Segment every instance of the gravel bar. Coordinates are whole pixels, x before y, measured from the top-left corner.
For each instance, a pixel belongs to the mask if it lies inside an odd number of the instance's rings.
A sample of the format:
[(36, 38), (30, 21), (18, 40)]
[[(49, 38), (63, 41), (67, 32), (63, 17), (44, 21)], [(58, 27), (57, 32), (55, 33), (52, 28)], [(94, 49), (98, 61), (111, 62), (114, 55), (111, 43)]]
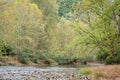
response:
[(78, 74), (76, 72), (81, 68), (71, 68), (55, 67), (47, 67), (43, 68), (37, 67), (25, 67), (9, 66), (1, 66), (0, 69), (0, 80), (90, 80), (87, 76)]

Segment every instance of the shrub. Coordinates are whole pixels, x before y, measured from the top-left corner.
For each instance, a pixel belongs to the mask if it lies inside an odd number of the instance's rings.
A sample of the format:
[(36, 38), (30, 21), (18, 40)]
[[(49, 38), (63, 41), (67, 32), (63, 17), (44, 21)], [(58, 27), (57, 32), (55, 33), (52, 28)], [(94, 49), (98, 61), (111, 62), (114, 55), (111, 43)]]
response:
[(1, 39), (0, 42), (0, 56), (2, 56), (2, 52), (4, 45), (3, 41)]
[(17, 55), (15, 53), (15, 49), (11, 46), (7, 45), (9, 46), (5, 46), (4, 44), (2, 51), (2, 55), (5, 56), (12, 56)]
[(113, 56), (108, 56), (105, 60), (107, 64), (113, 64), (114, 62)]
[(46, 53), (42, 53), (38, 55), (40, 57), (38, 58), (42, 60), (47, 59), (48, 55)]
[(100, 51), (97, 55), (97, 57), (98, 61), (103, 62), (105, 62), (107, 64), (119, 64), (120, 62), (120, 48), (115, 48), (117, 49), (113, 52), (115, 53), (109, 54), (111, 52)]
[(57, 62), (55, 60), (51, 59), (47, 59), (43, 62), (46, 64), (51, 65), (57, 65)]
[(78, 61), (84, 65), (88, 64), (87, 63), (87, 58), (81, 57), (77, 59)]
[(30, 62), (29, 54), (25, 52), (22, 52), (20, 55), (20, 62), (24, 64), (26, 64), (29, 60)]
[(120, 62), (120, 52), (119, 54), (115, 54), (111, 55), (106, 58), (106, 63), (109, 64), (119, 64)]
[(117, 59), (116, 63), (120, 64), (120, 47), (118, 47), (116, 52), (117, 56), (116, 54), (116, 61)]
[(101, 62), (105, 62), (107, 57), (109, 56), (108, 52), (103, 51), (99, 51), (96, 56), (97, 56), (97, 60)]
[(55, 56), (54, 59), (56, 62), (61, 63), (69, 62), (69, 58), (65, 55), (63, 55), (61, 54), (62, 55), (58, 54), (60, 55)]
[(33, 62), (37, 64), (39, 62), (39, 58), (38, 57), (34, 57), (30, 60)]
[(81, 68), (79, 72), (80, 74), (87, 75), (91, 74), (91, 73), (90, 69), (86, 67), (87, 68)]

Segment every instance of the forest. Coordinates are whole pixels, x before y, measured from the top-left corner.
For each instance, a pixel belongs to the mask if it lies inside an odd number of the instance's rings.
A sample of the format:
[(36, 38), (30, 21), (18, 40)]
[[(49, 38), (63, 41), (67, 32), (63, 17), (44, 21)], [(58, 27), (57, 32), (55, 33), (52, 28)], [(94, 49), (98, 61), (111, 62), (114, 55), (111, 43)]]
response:
[(42, 63), (47, 64), (62, 64), (79, 63), (85, 64), (88, 62), (94, 62), (108, 64), (119, 64), (120, 62), (120, 0), (0, 0), (0, 65), (19, 65), (18, 63), (26, 64), (30, 64), (32, 63), (40, 65), (42, 65)]

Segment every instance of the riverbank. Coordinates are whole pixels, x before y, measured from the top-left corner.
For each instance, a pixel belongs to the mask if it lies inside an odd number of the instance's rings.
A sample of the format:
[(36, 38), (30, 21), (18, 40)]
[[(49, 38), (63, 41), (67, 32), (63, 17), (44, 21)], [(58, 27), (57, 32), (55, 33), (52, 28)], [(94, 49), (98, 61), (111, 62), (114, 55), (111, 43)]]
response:
[[(79, 70), (77, 70), (77, 74), (75, 72), (74, 75), (75, 76), (77, 75), (77, 79), (76, 80), (78, 79), (79, 80), (78, 77), (79, 76), (80, 78), (83, 77), (90, 76), (88, 77), (92, 80), (99, 80), (97, 79), (102, 80), (120, 80), (120, 65), (107, 65), (96, 63), (87, 63), (87, 65), (83, 65), (79, 63), (75, 64), (67, 65), (59, 65), (55, 62), (53, 61), (52, 60), (49, 64), (49, 61), (44, 60), (40, 60), (37, 64), (31, 61), (29, 61), (25, 64), (21, 63), (18, 57), (0, 57), (0, 66), (22, 66), (20, 67), (25, 66), (23, 67), (29, 66), (40, 67), (45, 68), (51, 66), (55, 66), (57, 65), (59, 67), (63, 66), (62, 67), (70, 69), (72, 67), (74, 67), (76, 69), (80, 68), (80, 72)], [(59, 75), (70, 73), (71, 73), (70, 75), (66, 75), (68, 78), (72, 76), (73, 76), (73, 71), (72, 73), (70, 72), (65, 73), (63, 72), (64, 70), (62, 72), (58, 70), (57, 72), (52, 69), (54, 71), (49, 71), (45, 72), (45, 73), (49, 74), (50, 79), (51, 78), (50, 76), (54, 74), (55, 74), (57, 75), (53, 77), (59, 77), (61, 78), (57, 80), (59, 80), (62, 78)], [(4, 76), (6, 75), (10, 76), (15, 75), (13, 76), (21, 75), (25, 75), (20, 72), (18, 72), (22, 70), (18, 70), (17, 73), (13, 73), (11, 72), (12, 70), (8, 70), (6, 71), (2, 71), (5, 72), (3, 75), (0, 74), (0, 78), (4, 78), (5, 77), (1, 77), (4, 75)], [(33, 73), (34, 75), (34, 71), (36, 75), (36, 73), (36, 71), (38, 71), (37, 73), (40, 73), (39, 75), (44, 75), (44, 72), (45, 71), (41, 72), (42, 71), (37, 70), (34, 70)], [(27, 77), (25, 78), (31, 78), (31, 79), (26, 79), (29, 80), (34, 80), (36, 79), (32, 79), (32, 77), (31, 77), (32, 75), (32, 73), (31, 70), (27, 70), (27, 71), (31, 72), (31, 75), (30, 75)], [(75, 80), (72, 78), (74, 77), (70, 78), (70, 80)], [(25, 69), (25, 72), (23, 70), (22, 72), (27, 73), (26, 72), (26, 71)], [(45, 80), (47, 78), (43, 79)], [(1, 67), (0, 70), (2, 69)], [(4, 69), (6, 70), (5, 67)], [(10, 73), (8, 72), (10, 71)], [(48, 80), (50, 80), (49, 78)], [(53, 80), (52, 78), (51, 80)], [(67, 80), (66, 78), (65, 80)], [(83, 79), (79, 79), (81, 80)]]
[[(74, 67), (79, 67), (85, 65), (87, 65), (80, 62), (76, 62), (78, 61), (74, 62), (76, 61), (64, 62), (59, 62), (61, 63), (54, 61), (56, 60), (50, 59), (38, 59), (36, 63), (36, 61), (29, 60), (25, 63), (21, 62), (21, 59), (17, 56), (0, 56), (0, 66), (44, 66), (42, 67), (47, 66), (58, 66), (56, 65), (63, 66), (63, 65), (67, 66), (65, 65), (69, 66), (67, 65)], [(91, 64), (89, 65), (88, 63), (89, 67)]]
[(87, 74), (88, 72), (87, 76), (88, 74), (90, 76), (92, 80), (99, 80), (97, 79), (102, 80), (120, 80), (120, 65), (107, 65), (103, 66), (91, 67), (89, 67), (86, 71)]
[(19, 57), (17, 56), (12, 57), (10, 56), (2, 57), (1, 55), (0, 60), (0, 66), (44, 66), (57, 65), (57, 63), (53, 62), (51, 62), (51, 64), (45, 62), (45, 60), (40, 60), (36, 63), (31, 61), (25, 62), (27, 63), (22, 63)]

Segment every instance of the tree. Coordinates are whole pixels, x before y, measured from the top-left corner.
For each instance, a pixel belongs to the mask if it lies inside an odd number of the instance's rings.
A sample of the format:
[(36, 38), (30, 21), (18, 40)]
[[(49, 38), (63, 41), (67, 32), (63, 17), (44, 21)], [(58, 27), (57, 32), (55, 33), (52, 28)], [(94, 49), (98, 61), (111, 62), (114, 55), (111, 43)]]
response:
[(46, 43), (43, 45), (47, 45), (45, 47), (46, 52), (45, 50), (45, 53), (53, 53), (54, 51), (53, 47), (56, 46), (54, 44), (55, 34), (55, 30), (57, 26), (58, 17), (57, 16), (57, 9), (56, 0), (32, 0), (30, 1), (38, 5), (39, 9), (41, 10), (43, 14), (43, 18), (41, 19), (45, 22), (43, 22), (45, 27), (44, 29), (45, 33), (47, 36), (44, 38), (46, 39), (44, 43)]
[[(75, 13), (80, 14), (81, 14), (81, 15), (77, 21), (77, 22), (81, 22), (81, 21), (85, 23), (86, 24), (88, 25), (83, 27), (83, 25), (78, 25), (80, 29), (78, 31), (82, 37), (83, 33), (85, 35), (83, 36), (85, 40), (88, 44), (93, 44), (97, 47), (98, 47), (101, 52), (107, 54), (109, 55), (107, 56), (106, 56), (105, 60), (107, 61), (105, 62), (112, 63), (119, 63), (119, 57), (116, 55), (120, 55), (119, 54), (118, 50), (120, 49), (119, 45), (120, 47), (119, 40), (120, 42), (119, 34), (119, 30), (117, 25), (117, 30), (116, 28), (116, 16), (118, 13), (119, 9), (117, 4), (116, 3), (116, 2), (119, 3), (120, 1), (118, 1), (113, 2), (112, 6), (110, 5), (109, 0), (88, 0), (90, 1), (86, 0), (83, 0), (81, 4), (80, 2), (80, 5), (78, 5), (76, 10), (77, 12)], [(115, 58), (115, 60), (112, 59)], [(118, 33), (117, 31), (118, 29)], [(83, 13), (85, 14), (82, 14)], [(117, 24), (118, 25), (118, 22)], [(109, 61), (110, 60), (112, 61)]]
[(37, 47), (39, 43), (39, 39), (41, 40), (43, 39), (39, 37), (45, 36), (44, 35), (44, 25), (42, 23), (42, 17), (43, 17), (42, 13), (38, 8), (36, 4), (33, 4), (28, 1), (30, 0), (15, 0), (17, 1), (13, 1), (7, 2), (8, 1), (3, 1), (6, 5), (3, 6), (3, 8), (5, 8), (2, 12), (2, 14), (1, 19), (2, 23), (1, 27), (2, 25), (1, 31), (2, 29), (2, 34), (0, 36), (3, 36), (2, 39), (5, 43), (5, 44), (10, 45), (15, 47), (17, 51), (17, 53), (20, 53), (25, 50), (31, 50), (38, 51), (34, 49), (38, 48)]
[(78, 0), (59, 0), (57, 1), (58, 5), (58, 15), (61, 17), (59, 18), (64, 17), (65, 17), (65, 18), (70, 20), (70, 18), (72, 18), (76, 15), (72, 14), (74, 13), (74, 7), (72, 7), (78, 4)]

